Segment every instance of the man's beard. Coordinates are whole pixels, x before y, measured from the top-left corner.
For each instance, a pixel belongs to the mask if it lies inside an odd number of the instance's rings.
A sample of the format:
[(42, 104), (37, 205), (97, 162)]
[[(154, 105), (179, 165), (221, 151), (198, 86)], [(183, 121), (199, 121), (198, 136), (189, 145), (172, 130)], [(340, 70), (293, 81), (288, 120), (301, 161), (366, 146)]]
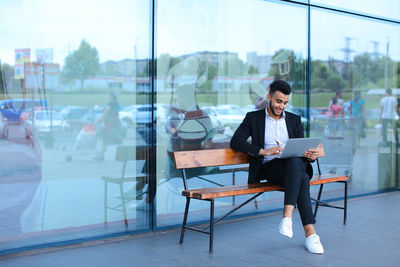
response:
[(276, 114), (272, 105), (272, 101), (273, 100), (269, 101), (269, 108), (273, 115), (275, 116), (279, 116), (280, 115)]

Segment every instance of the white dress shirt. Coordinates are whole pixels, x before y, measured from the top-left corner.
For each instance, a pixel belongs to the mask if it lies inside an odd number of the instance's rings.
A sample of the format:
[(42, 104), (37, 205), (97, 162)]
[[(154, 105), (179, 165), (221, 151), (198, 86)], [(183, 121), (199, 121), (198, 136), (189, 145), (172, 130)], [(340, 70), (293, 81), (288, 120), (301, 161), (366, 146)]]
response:
[[(283, 110), (283, 116), (279, 120), (275, 120), (275, 119), (269, 116), (267, 108), (265, 108), (266, 115), (265, 122), (265, 129), (264, 150), (278, 145), (284, 148), (289, 138), (289, 137), (285, 120), (286, 115)], [(264, 163), (271, 160), (275, 158), (279, 158), (281, 154), (272, 155), (264, 156), (263, 164)]]

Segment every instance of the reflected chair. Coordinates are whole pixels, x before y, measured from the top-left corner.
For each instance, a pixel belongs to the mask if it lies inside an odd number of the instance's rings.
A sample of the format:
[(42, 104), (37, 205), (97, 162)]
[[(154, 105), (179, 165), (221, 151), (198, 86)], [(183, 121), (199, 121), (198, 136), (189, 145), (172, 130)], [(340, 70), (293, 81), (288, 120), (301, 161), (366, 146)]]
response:
[[(127, 212), (126, 207), (127, 203), (141, 199), (146, 192), (137, 191), (133, 189), (127, 190), (129, 191), (124, 191), (124, 183), (132, 182), (136, 182), (141, 179), (144, 179), (146, 184), (147, 175), (139, 173), (138, 175), (132, 176), (126, 176), (126, 168), (129, 161), (141, 160), (145, 159), (145, 148), (133, 146), (118, 146), (116, 150), (116, 154), (115, 159), (118, 162), (122, 162), (122, 171), (120, 176), (118, 177), (102, 176), (102, 180), (104, 181), (104, 222), (107, 223), (107, 215), (108, 209), (118, 211), (123, 213), (124, 217), (124, 222), (126, 226), (128, 225), (127, 216)], [(119, 194), (117, 198), (121, 199), (120, 200), (120, 204), (113, 206), (109, 206), (108, 201), (108, 184), (114, 184), (119, 186)]]

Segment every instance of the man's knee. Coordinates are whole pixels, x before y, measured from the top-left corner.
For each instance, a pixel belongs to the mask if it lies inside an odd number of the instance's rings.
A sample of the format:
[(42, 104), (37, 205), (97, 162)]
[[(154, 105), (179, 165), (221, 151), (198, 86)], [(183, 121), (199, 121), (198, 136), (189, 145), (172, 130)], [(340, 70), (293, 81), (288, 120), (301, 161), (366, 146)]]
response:
[(300, 157), (295, 157), (293, 158), (288, 158), (286, 162), (286, 168), (294, 168), (299, 169), (304, 171), (306, 168), (306, 163), (304, 158)]

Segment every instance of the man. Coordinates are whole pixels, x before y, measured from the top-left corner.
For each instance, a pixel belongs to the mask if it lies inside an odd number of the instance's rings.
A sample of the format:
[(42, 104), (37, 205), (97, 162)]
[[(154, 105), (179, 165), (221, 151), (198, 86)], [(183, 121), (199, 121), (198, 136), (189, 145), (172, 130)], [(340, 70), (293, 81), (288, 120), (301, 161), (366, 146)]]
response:
[(107, 149), (108, 145), (117, 144), (121, 142), (122, 138), (121, 127), (119, 117), (120, 104), (118, 103), (116, 95), (114, 93), (110, 93), (109, 97), (109, 101), (107, 104), (103, 113), (97, 122), (98, 126), (101, 122), (104, 122), (104, 126), (100, 131), (101, 137), (102, 135), (103, 142), (101, 150), (98, 155), (94, 157), (94, 160), (99, 161), (104, 161), (104, 155)]
[(395, 138), (396, 143), (398, 140), (396, 125), (394, 121), (395, 119), (395, 111), (396, 113), (398, 109), (397, 106), (397, 100), (396, 98), (392, 96), (392, 90), (387, 88), (385, 97), (381, 99), (380, 106), (381, 106), (380, 113), (380, 118), (382, 125), (382, 131), (383, 141), (382, 139), (383, 144), (387, 144), (387, 130), (388, 124), (391, 124)]
[[(312, 176), (313, 172), (310, 162), (318, 158), (318, 149), (311, 149), (305, 152), (304, 157), (281, 159), (279, 157), (289, 138), (299, 138), (304, 137), (303, 127), (299, 116), (284, 111), (288, 102), (291, 91), (290, 85), (286, 82), (282, 80), (277, 80), (272, 83), (267, 97), (268, 103), (266, 109), (249, 112), (232, 137), (230, 144), (233, 149), (247, 154), (251, 157), (250, 161), (248, 183), (254, 183), (259, 182), (259, 179), (266, 179), (271, 183), (285, 186), (284, 208), (283, 217), (279, 226), (280, 233), (291, 238), (293, 234), (292, 229), (292, 215), (296, 204), (297, 204), (304, 228), (306, 238), (305, 245), (310, 252), (322, 254), (324, 251), (314, 227), (315, 220), (313, 215), (309, 189), (309, 180)], [(251, 144), (246, 140), (251, 137)]]

